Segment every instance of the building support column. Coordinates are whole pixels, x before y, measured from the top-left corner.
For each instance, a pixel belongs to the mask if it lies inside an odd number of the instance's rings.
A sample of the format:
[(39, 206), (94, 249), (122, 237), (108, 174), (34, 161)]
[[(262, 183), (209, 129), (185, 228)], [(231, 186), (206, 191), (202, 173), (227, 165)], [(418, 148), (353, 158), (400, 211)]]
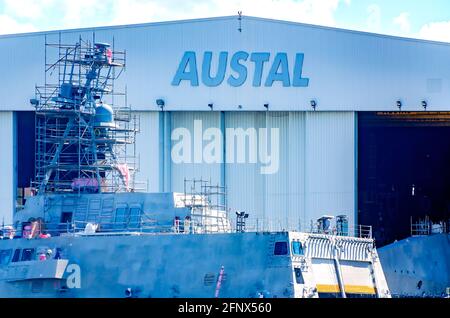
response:
[(160, 170), (159, 187), (160, 191), (167, 192), (172, 191), (172, 184), (171, 168), (172, 164), (171, 155), (171, 143), (172, 119), (171, 112), (167, 111), (161, 111), (159, 117), (159, 125), (160, 165)]
[(354, 209), (354, 222), (353, 227), (356, 229), (359, 224), (359, 209), (358, 204), (359, 200), (358, 185), (359, 187), (358, 180), (358, 169), (359, 149), (358, 145), (359, 141), (358, 136), (359, 129), (358, 128), (358, 112), (354, 112), (354, 200), (355, 204)]
[(14, 112), (10, 111), (0, 111), (0, 135), (2, 138), (2, 151), (0, 151), (0, 169), (2, 177), (2, 189), (0, 192), (0, 224), (9, 225), (13, 223), (13, 215), (15, 211), (16, 203), (15, 205), (17, 188), (17, 143), (16, 120), (16, 116)]
[[(227, 191), (226, 174), (226, 141), (227, 143), (226, 136), (226, 129), (225, 116), (225, 112), (221, 110), (220, 115), (220, 129), (222, 136), (222, 160), (220, 170), (221, 168), (220, 175), (220, 186), (224, 187), (225, 191)], [(227, 200), (225, 195), (224, 200), (225, 201), (220, 203), (227, 207)]]

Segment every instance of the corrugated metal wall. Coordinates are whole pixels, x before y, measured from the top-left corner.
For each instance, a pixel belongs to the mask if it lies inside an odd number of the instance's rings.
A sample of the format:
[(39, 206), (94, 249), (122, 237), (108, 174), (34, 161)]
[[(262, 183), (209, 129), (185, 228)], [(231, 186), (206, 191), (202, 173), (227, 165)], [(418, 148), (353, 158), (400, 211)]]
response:
[[(238, 210), (250, 213), (249, 225), (256, 225), (257, 218), (259, 228), (274, 229), (309, 229), (311, 221), (325, 214), (337, 215), (344, 214), (349, 216), (351, 225), (355, 222), (356, 176), (355, 148), (356, 142), (356, 118), (355, 112), (170, 112), (171, 133), (178, 128), (185, 128), (190, 133), (191, 143), (190, 163), (174, 163), (168, 155), (159, 165), (156, 159), (171, 135), (166, 133), (166, 142), (161, 142), (161, 123), (166, 121), (158, 122), (157, 117), (164, 114), (155, 112), (143, 114), (140, 125), (144, 135), (139, 136), (137, 148), (141, 153), (141, 170), (139, 177), (150, 180), (150, 190), (183, 192), (184, 188), (184, 179), (203, 178), (215, 184), (227, 185), (228, 193), (228, 206), (231, 212)], [(205, 149), (194, 145), (194, 124), (196, 120), (202, 123), (201, 133), (212, 127), (220, 129), (223, 133), (230, 128), (254, 129), (267, 128), (269, 132), (267, 137), (270, 141), (270, 128), (278, 128), (279, 136), (278, 170), (272, 174), (261, 174), (262, 163), (259, 155), (257, 163), (248, 163), (248, 152), (245, 163), (195, 163), (195, 153)], [(161, 176), (165, 169), (170, 169), (171, 183), (170, 188), (158, 186), (157, 176)], [(269, 149), (273, 162), (275, 149)], [(230, 149), (221, 149), (224, 153), (225, 159)], [(172, 141), (172, 147), (179, 141)], [(207, 142), (201, 143), (204, 147)]]
[[(190, 132), (191, 144), (189, 158), (190, 163), (172, 163), (172, 169), (171, 173), (172, 179), (172, 191), (180, 192), (184, 192), (184, 179), (202, 179), (210, 181), (212, 185), (218, 185), (222, 184), (221, 177), (221, 163), (210, 163), (212, 164), (201, 163), (203, 148), (208, 142), (206, 141), (201, 144), (198, 142), (198, 138), (193, 137), (195, 133), (194, 128), (195, 121), (197, 124), (197, 130), (200, 134), (200, 139), (202, 139), (203, 133), (205, 130), (212, 127), (220, 129), (220, 112), (172, 112), (172, 134), (176, 129), (185, 128)], [(174, 140), (172, 146), (179, 141)]]
[(156, 192), (160, 191), (159, 187), (160, 173), (160, 168), (159, 157), (160, 153), (159, 138), (159, 120), (160, 112), (136, 112), (136, 115), (139, 116), (140, 130), (136, 137), (136, 154), (139, 165), (139, 170), (136, 174), (136, 178), (137, 186), (143, 186), (148, 192)]
[(16, 187), (16, 173), (15, 136), (15, 117), (13, 112), (0, 112), (0, 131), (2, 151), (0, 151), (0, 168), (2, 179), (1, 177), (2, 183), (0, 193), (0, 222), (6, 224), (12, 224), (12, 218), (15, 207)]
[(329, 214), (334, 215), (345, 214), (350, 217), (350, 225), (354, 222), (356, 191), (356, 164), (355, 160), (356, 127), (355, 112), (328, 112), (324, 113), (308, 112), (306, 118), (305, 154), (306, 168), (305, 186), (306, 192), (306, 208), (308, 216), (316, 218), (323, 214)]
[[(137, 137), (136, 148), (140, 163), (140, 170), (137, 175), (137, 180), (148, 181), (148, 191), (171, 191), (182, 192), (184, 188), (184, 179), (203, 178), (215, 184), (225, 185), (228, 190), (228, 206), (233, 214), (236, 210), (245, 211), (250, 214), (249, 226), (255, 226), (257, 218), (259, 229), (309, 229), (310, 222), (325, 214), (337, 215), (344, 214), (349, 216), (351, 225), (355, 221), (356, 179), (355, 147), (356, 143), (356, 113), (349, 112), (211, 112), (139, 112), (140, 120), (140, 132)], [(245, 163), (195, 163), (195, 151), (203, 151), (207, 141), (203, 141), (201, 147), (194, 145), (194, 122), (201, 123), (200, 134), (209, 128), (217, 128), (225, 134), (227, 129), (256, 129), (258, 140), (265, 137), (258, 132), (261, 127), (269, 130), (267, 140), (271, 138), (270, 128), (277, 128), (279, 135), (279, 146), (268, 150), (273, 162), (278, 157), (277, 170), (271, 174), (262, 174), (260, 169), (268, 164), (261, 163), (261, 143), (257, 144), (258, 155), (256, 163), (250, 163), (247, 152)], [(3, 175), (4, 186), (0, 194), (0, 217), (5, 217), (5, 222), (10, 222), (15, 198), (15, 153), (14, 114), (10, 112), (0, 112), (0, 132), (3, 150), (0, 154), (0, 163)], [(190, 133), (191, 143), (190, 163), (173, 163), (171, 156), (171, 149), (177, 141), (170, 143), (171, 135), (178, 128), (184, 128)], [(221, 151), (226, 159), (230, 149), (222, 147)], [(170, 175), (170, 182), (161, 180)], [(278, 148), (278, 156), (273, 155)]]
[[(246, 110), (265, 111), (263, 104), (269, 102), (271, 110), (286, 111), (311, 110), (310, 101), (317, 98), (317, 111), (397, 111), (396, 102), (399, 98), (403, 102), (402, 111), (422, 111), (421, 101), (426, 100), (430, 111), (449, 110), (448, 101), (450, 97), (450, 65), (447, 61), (450, 51), (450, 44), (400, 38), (279, 21), (248, 17), (241, 19), (243, 32), (238, 31), (238, 16), (198, 20), (126, 26), (57, 31), (11, 36), (0, 36), (0, 67), (2, 74), (0, 81), (0, 110), (29, 110), (28, 99), (34, 97), (34, 85), (44, 83), (45, 42), (72, 44), (81, 36), (86, 40), (95, 40), (101, 42), (114, 42), (115, 49), (127, 50), (127, 70), (116, 83), (115, 88), (128, 88), (128, 100), (136, 109), (157, 111), (156, 99), (161, 98), (165, 99), (165, 109), (173, 111), (208, 110), (208, 103), (213, 102), (216, 110), (237, 110), (240, 104)], [(246, 82), (237, 88), (226, 83), (229, 76), (235, 73), (228, 64), (223, 82), (215, 87), (206, 86), (201, 79), (201, 67), (205, 50), (213, 52), (212, 73), (216, 68), (219, 52), (228, 52), (228, 62), (237, 51), (270, 53), (270, 60), (264, 64), (262, 78), (263, 84), (277, 53), (287, 53), (289, 74), (292, 82), (296, 53), (304, 53), (302, 76), (310, 79), (308, 87), (284, 87), (278, 80), (271, 86), (252, 86), (256, 66), (249, 59), (242, 64), (247, 66)], [(187, 50), (195, 52), (200, 86), (192, 86), (185, 80), (178, 87), (171, 84), (182, 57)], [(47, 54), (49, 64), (59, 59), (56, 50), (47, 49)]]
[[(257, 211), (261, 219), (265, 216), (265, 178), (259, 173), (260, 165), (257, 163), (250, 163), (230, 163), (226, 164), (226, 182), (228, 197), (228, 206), (233, 211), (245, 211), (249, 213), (253, 216), (255, 215), (254, 211)], [(257, 129), (265, 126), (266, 113), (248, 112), (232, 112), (226, 113), (225, 120), (225, 124), (226, 128), (241, 128), (246, 131), (249, 127)], [(231, 151), (228, 148), (226, 152)]]

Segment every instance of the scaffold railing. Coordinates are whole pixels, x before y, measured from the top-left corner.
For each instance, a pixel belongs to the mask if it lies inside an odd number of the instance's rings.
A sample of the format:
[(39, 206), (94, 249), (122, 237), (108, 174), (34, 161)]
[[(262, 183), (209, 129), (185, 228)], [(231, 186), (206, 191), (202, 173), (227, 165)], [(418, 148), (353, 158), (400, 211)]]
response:
[(110, 192), (133, 191), (135, 183), (134, 178), (139, 163), (136, 155), (135, 142), (136, 134), (139, 130), (139, 119), (127, 104), (126, 91), (118, 90), (114, 82), (122, 73), (125, 67), (126, 52), (115, 50), (114, 45), (92, 41), (86, 41), (80, 38), (78, 42), (72, 45), (59, 43), (50, 44), (46, 43), (45, 49), (57, 49), (57, 61), (45, 61), (45, 85), (36, 86), (35, 97), (29, 101), (36, 109), (35, 124), (36, 150), (35, 157), (35, 179), (31, 183), (37, 193), (54, 192)]

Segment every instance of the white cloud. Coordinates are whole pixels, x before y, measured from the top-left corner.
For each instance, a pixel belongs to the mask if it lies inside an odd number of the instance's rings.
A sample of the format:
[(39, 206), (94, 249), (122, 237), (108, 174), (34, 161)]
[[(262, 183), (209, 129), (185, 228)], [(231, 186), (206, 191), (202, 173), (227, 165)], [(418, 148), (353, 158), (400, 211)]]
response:
[(225, 1), (215, 0), (216, 5), (215, 10), (218, 15), (229, 15), (236, 14), (238, 10), (242, 10), (244, 15), (255, 16), (269, 18), (299, 22), (317, 24), (329, 26), (336, 26), (334, 14), (340, 2), (348, 3), (348, 0), (305, 0), (301, 1), (283, 0), (249, 0), (245, 1), (239, 0), (233, 0)]
[(423, 25), (418, 34), (419, 38), (430, 40), (449, 42), (450, 42), (450, 21), (444, 21), (440, 22), (433, 22)]
[(301, 1), (289, 0), (236, 0), (186, 1), (181, 4), (176, 1), (168, 1), (118, 0), (113, 3), (112, 20), (113, 24), (137, 23), (146, 22), (171, 20), (219, 16), (236, 15), (238, 11), (242, 11), (243, 15), (269, 18), (324, 25), (333, 26), (335, 25), (334, 13), (341, 2), (349, 5), (351, 0), (305, 0)]
[[(336, 26), (334, 14), (340, 4), (350, 5), (351, 0), (215, 0), (77, 0), (5, 0), (4, 15), (15, 21), (27, 21), (38, 27), (38, 30), (89, 27), (104, 25), (125, 24), (197, 18), (232, 15), (236, 15), (239, 10), (243, 11), (243, 15), (254, 16), (331, 26)], [(14, 32), (20, 32), (22, 28), (19, 23), (17, 31), (13, 29), (14, 24), (10, 22), (10, 29)]]
[(380, 30), (381, 24), (381, 10), (379, 5), (375, 4), (370, 4), (367, 8), (368, 17), (367, 18), (367, 23), (368, 31), (376, 32)]
[(159, 21), (164, 21), (200, 17), (205, 17), (211, 15), (210, 5), (200, 2), (192, 7), (186, 8), (188, 1), (186, 3), (177, 5), (174, 1), (156, 1), (134, 0), (117, 0), (112, 3), (111, 24), (124, 24), (141, 23)]
[(54, 0), (4, 0), (5, 12), (10, 15), (16, 17), (23, 18), (36, 19), (42, 17), (46, 7), (53, 4)]
[(32, 24), (28, 23), (20, 23), (18, 22), (14, 19), (9, 16), (5, 15), (0, 15), (0, 34), (5, 34), (22, 33), (36, 31), (36, 29)]
[(102, 17), (104, 17), (106, 9), (109, 5), (108, 1), (92, 0), (84, 0), (68, 1), (64, 0), (59, 2), (60, 7), (63, 12), (62, 28), (75, 28), (97, 26), (102, 23)]
[(401, 12), (400, 15), (394, 18), (393, 21), (394, 24), (398, 25), (401, 31), (406, 33), (410, 32), (411, 26), (410, 19), (409, 21), (410, 13), (408, 12)]

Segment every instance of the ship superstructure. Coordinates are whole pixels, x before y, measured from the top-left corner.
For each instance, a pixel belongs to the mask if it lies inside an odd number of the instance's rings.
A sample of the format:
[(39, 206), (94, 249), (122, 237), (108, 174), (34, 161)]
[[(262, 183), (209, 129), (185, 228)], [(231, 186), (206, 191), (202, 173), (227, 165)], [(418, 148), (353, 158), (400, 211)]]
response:
[(36, 173), (34, 185), (38, 194), (74, 192), (109, 192), (132, 191), (134, 187), (134, 174), (136, 170), (136, 159), (133, 145), (139, 122), (126, 104), (126, 94), (115, 90), (115, 80), (121, 75), (125, 65), (125, 52), (116, 50), (107, 43), (94, 43), (80, 39), (75, 45), (55, 44), (46, 44), (46, 47), (55, 48), (58, 52), (58, 60), (54, 63), (46, 62), (46, 70), (45, 85), (36, 87), (36, 98), (30, 100), (36, 111)]
[(116, 50), (108, 44), (80, 40), (76, 45), (56, 45), (59, 55), (57, 62), (46, 66), (46, 71), (56, 76), (57, 82), (36, 88), (36, 98), (30, 100), (36, 110), (36, 179), (33, 183), (34, 195), (28, 197), (24, 208), (15, 213), (13, 225), (3, 226), (0, 244), (0, 297), (304, 297), (391, 297), (369, 228), (348, 226), (345, 216), (338, 216), (335, 227), (330, 224), (331, 216), (321, 217), (309, 233), (246, 226), (248, 213), (236, 211), (236, 226), (232, 224), (224, 187), (201, 180), (185, 180), (185, 193), (150, 193), (138, 191), (134, 177), (136, 163), (133, 146), (138, 127), (130, 109), (117, 103), (119, 97), (127, 97), (114, 92), (114, 82), (125, 65), (125, 53)]

